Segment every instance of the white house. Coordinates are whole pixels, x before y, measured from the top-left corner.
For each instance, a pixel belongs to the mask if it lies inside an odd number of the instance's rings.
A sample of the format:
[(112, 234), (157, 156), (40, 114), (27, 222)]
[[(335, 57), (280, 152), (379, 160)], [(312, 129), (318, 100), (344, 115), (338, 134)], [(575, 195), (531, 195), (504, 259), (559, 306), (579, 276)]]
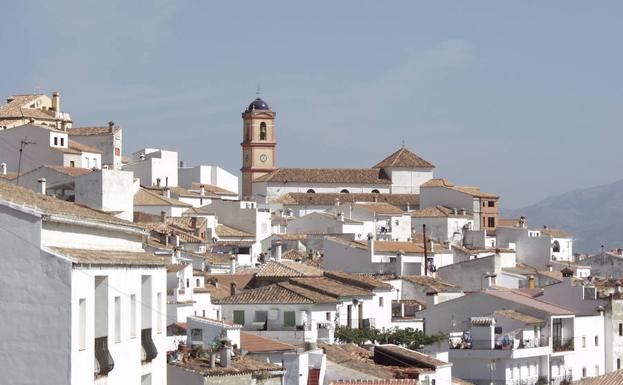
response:
[(146, 186), (167, 186), (174, 187), (178, 186), (178, 152), (151, 148), (144, 148), (133, 153), (128, 164), (123, 165), (123, 169), (129, 171), (133, 171), (135, 177), (140, 179), (140, 184)]
[(362, 239), (369, 234), (374, 234), (374, 237), (379, 240), (406, 241), (412, 239), (411, 222), (410, 216), (399, 208), (390, 204), (381, 202), (353, 202), (337, 206), (332, 207), (329, 211), (336, 214), (343, 215), (346, 219), (359, 221), (364, 223), (363, 231), (368, 231), (356, 239)]
[(99, 150), (102, 154), (101, 165), (116, 170), (121, 170), (122, 164), (122, 128), (116, 125), (112, 122), (108, 122), (108, 126), (84, 127), (74, 127), (67, 129), (67, 133), (71, 139)]
[(13, 95), (8, 97), (5, 105), (0, 106), (0, 130), (7, 129), (29, 123), (52, 127), (58, 129), (64, 129), (72, 127), (72, 120), (69, 113), (61, 111), (61, 101), (59, 92), (54, 92), (51, 98), (46, 95), (42, 94)]
[(348, 218), (346, 218), (343, 212), (336, 213), (328, 212), (314, 212), (288, 221), (287, 226), (287, 233), (306, 234), (304, 233), (319, 234), (354, 234), (354, 239), (365, 239), (366, 235), (374, 230), (373, 223), (369, 222), (367, 227), (364, 222)]
[(170, 190), (166, 188), (162, 190), (162, 195), (157, 192), (140, 187), (135, 189), (133, 200), (134, 210), (144, 213), (155, 215), (160, 215), (163, 213), (168, 217), (182, 217), (185, 211), (192, 207), (191, 204), (170, 197)]
[[(0, 130), (0, 139), (4, 144), (0, 161), (7, 164), (7, 170), (17, 172), (19, 166), (22, 173), (44, 165), (89, 168), (101, 168), (101, 152), (97, 149), (69, 138), (67, 132), (48, 126), (44, 126), (30, 123), (4, 130)], [(20, 147), (22, 151), (21, 164), (20, 166)]]
[(74, 197), (75, 203), (82, 204), (92, 208), (112, 213), (118, 217), (132, 222), (134, 209), (134, 184), (132, 172), (123, 171), (116, 169), (100, 169), (84, 175), (79, 175), (74, 178)]
[(473, 229), (473, 216), (468, 215), (465, 209), (450, 208), (443, 206), (437, 205), (411, 212), (411, 225), (413, 230), (422, 233), (425, 224), (426, 228), (426, 236), (440, 243), (462, 244), (464, 236), (464, 231)]
[(181, 164), (178, 170), (178, 182), (180, 187), (191, 189), (198, 185), (205, 185), (212, 186), (234, 193), (237, 199), (239, 188), (239, 180), (237, 176), (218, 166), (208, 165), (202, 165), (191, 167), (183, 167)]
[(102, 212), (42, 195), (20, 187), (0, 182), (0, 242), (2, 246), (2, 261), (12, 273), (0, 277), (0, 291), (8, 301), (3, 301), (0, 336), (0, 351), (5, 352), (0, 367), (4, 384), (36, 384), (47, 383), (70, 384), (166, 384), (166, 285), (164, 259), (145, 252), (142, 247), (146, 234), (132, 224)]

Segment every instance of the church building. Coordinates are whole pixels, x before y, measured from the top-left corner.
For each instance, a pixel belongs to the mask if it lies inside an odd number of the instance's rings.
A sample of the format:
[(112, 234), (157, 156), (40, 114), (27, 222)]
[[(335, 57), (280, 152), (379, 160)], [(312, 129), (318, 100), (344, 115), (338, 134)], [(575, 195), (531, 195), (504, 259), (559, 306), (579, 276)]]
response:
[(419, 194), (420, 186), (433, 178), (433, 170), (435, 166), (407, 149), (402, 147), (371, 168), (277, 168), (275, 160), (276, 143), (275, 128), (275, 113), (263, 99), (257, 97), (242, 114), (243, 124), (243, 140), (241, 144), (243, 153), (242, 174), (242, 198), (265, 203), (269, 203), (286, 194), (295, 193), (320, 194)]

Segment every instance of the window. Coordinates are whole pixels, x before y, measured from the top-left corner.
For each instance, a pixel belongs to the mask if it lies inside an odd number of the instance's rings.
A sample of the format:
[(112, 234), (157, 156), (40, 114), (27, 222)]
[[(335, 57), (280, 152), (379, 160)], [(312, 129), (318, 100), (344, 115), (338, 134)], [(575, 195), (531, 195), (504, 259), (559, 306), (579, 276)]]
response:
[(582, 336), (582, 348), (586, 348), (586, 337), (584, 336)]
[(267, 127), (265, 122), (261, 122), (260, 125), (260, 140), (264, 141), (267, 140)]
[(331, 321), (331, 312), (326, 312), (326, 319), (327, 321)]
[(619, 336), (623, 336), (623, 323), (619, 323)]
[(488, 227), (492, 228), (496, 226), (495, 221), (495, 217), (488, 217), (487, 223), (487, 227)]
[(86, 299), (82, 297), (79, 301), (79, 340), (79, 345), (78, 347), (80, 351), (86, 349)]
[(554, 241), (552, 245), (552, 251), (555, 252), (560, 252), (560, 245), (558, 241)]
[(97, 158), (93, 158), (93, 167), (97, 168), (98, 167), (98, 163)]
[(482, 203), (483, 208), (484, 207), (486, 207), (486, 203), (484, 200)]
[(377, 189), (374, 189), (370, 192), (374, 194), (378, 194), (381, 192)]
[(120, 298), (121, 297), (117, 296), (114, 299), (114, 339), (115, 343), (119, 343), (121, 340), (121, 333), (120, 329), (121, 319), (121, 303)]
[(490, 207), (495, 207), (495, 201), (488, 201), (487, 206)]
[(582, 370), (582, 378), (585, 378), (587, 376), (587, 372), (586, 367), (583, 367)]
[(70, 167), (75, 167), (75, 161), (70, 161)]
[(597, 336), (595, 336), (595, 346), (599, 346), (599, 337)]
[(61, 137), (60, 140), (60, 146), (64, 147), (64, 138)]
[(202, 329), (193, 328), (192, 330), (191, 328), (191, 342), (202, 342), (203, 340), (202, 333)]
[(266, 322), (268, 318), (268, 312), (266, 311), (255, 311), (254, 322)]
[(245, 323), (245, 314), (244, 310), (234, 310), (233, 314), (234, 318), (234, 322), (235, 324), (244, 325)]
[(54, 137), (54, 146), (58, 146), (58, 137)]
[(157, 333), (162, 333), (162, 293), (158, 292), (156, 302), (157, 300), (156, 309), (157, 329)]
[(349, 192), (349, 190), (345, 189), (343, 189), (339, 192), (342, 193), (348, 194)]
[(621, 369), (621, 359), (619, 358), (617, 358), (617, 370)]
[(379, 307), (383, 307), (384, 305), (384, 299), (383, 297), (379, 297)]
[(187, 277), (186, 282), (186, 288), (189, 288), (190, 286), (190, 281)]
[(202, 310), (202, 317), (206, 318), (205, 317), (206, 315), (205, 310)]
[(196, 281), (196, 287), (200, 287), (200, 279), (197, 278)]
[(597, 365), (596, 364), (595, 369), (594, 376), (599, 376), (599, 366)]
[(295, 317), (295, 313), (292, 311), (286, 311), (282, 314), (284, 314), (284, 326), (290, 327), (294, 327), (296, 324)]
[(313, 189), (308, 189), (307, 192), (308, 193), (314, 194), (315, 192), (315, 190)]
[(90, 160), (87, 156), (87, 158), (85, 158), (86, 167), (84, 168), (90, 168)]
[(130, 297), (130, 338), (136, 338), (136, 296), (137, 295), (133, 294)]

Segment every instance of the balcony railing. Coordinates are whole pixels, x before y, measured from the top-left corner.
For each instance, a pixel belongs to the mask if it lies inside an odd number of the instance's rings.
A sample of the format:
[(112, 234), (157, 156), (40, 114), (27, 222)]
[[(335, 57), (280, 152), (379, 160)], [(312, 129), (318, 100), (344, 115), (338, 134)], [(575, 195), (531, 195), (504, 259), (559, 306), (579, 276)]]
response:
[(554, 337), (552, 346), (553, 346), (553, 352), (573, 351), (574, 349), (574, 343), (573, 338), (565, 338), (565, 339), (558, 337)]
[(496, 337), (495, 342), (488, 340), (471, 340), (451, 338), (449, 342), (450, 349), (469, 349), (492, 350), (509, 350), (544, 347), (549, 345), (547, 338), (543, 337), (536, 339), (530, 339), (518, 340), (508, 335), (508, 338), (500, 337)]
[(98, 367), (99, 367), (96, 371), (96, 375), (100, 376), (104, 376), (114, 369), (114, 361), (108, 349), (107, 342), (107, 336), (95, 338), (95, 359)]
[(141, 329), (141, 343), (143, 350), (142, 362), (149, 362), (153, 360), (153, 359), (157, 357), (157, 350), (152, 338), (151, 328)]
[(572, 376), (567, 374), (567, 375), (552, 376), (550, 383), (553, 385), (570, 385), (572, 382)]

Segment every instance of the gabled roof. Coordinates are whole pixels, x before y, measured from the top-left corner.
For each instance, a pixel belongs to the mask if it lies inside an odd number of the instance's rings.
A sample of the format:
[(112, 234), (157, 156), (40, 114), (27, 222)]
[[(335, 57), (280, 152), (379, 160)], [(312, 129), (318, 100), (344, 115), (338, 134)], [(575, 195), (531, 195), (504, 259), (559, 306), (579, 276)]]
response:
[(326, 169), (316, 168), (281, 168), (276, 170), (255, 179), (254, 182), (272, 182), (285, 183), (292, 182), (308, 184), (319, 183), (337, 183), (360, 184), (370, 184), (374, 185), (379, 184), (391, 184), (391, 181), (383, 171), (379, 169), (350, 169), (330, 168)]
[(187, 203), (171, 198), (166, 197), (145, 189), (146, 188), (140, 188), (134, 195), (134, 206), (164, 206), (187, 207), (191, 207), (191, 205)]
[(483, 292), (483, 294), (491, 296), (532, 308), (539, 311), (554, 315), (574, 315), (573, 311), (562, 307), (521, 294), (515, 292), (511, 290), (497, 289), (488, 289)]
[(240, 331), (240, 348), (251, 353), (278, 352), (276, 351), (292, 351), (296, 350), (296, 346), (282, 342), (264, 337), (251, 333), (243, 331)]
[(574, 381), (572, 385), (618, 385), (623, 384), (623, 368), (622, 370), (618, 370), (599, 376), (590, 378), (586, 378), (578, 381)]
[(212, 302), (223, 305), (230, 304), (306, 304), (329, 303), (337, 303), (336, 299), (330, 296), (289, 283), (285, 282), (279, 283), (254, 289), (242, 291), (232, 296), (226, 297)]
[(401, 209), (395, 206), (388, 203), (382, 202), (356, 202), (352, 206), (359, 208), (379, 214), (383, 214), (388, 215), (395, 214), (400, 215), (404, 213)]
[(234, 237), (245, 238), (254, 237), (254, 234), (249, 233), (242, 230), (231, 227), (223, 224), (219, 224), (216, 229), (216, 232), (217, 236), (222, 237)]
[(114, 126), (112, 133), (111, 132), (109, 126), (94, 126), (90, 127), (74, 127), (67, 129), (67, 134), (71, 136), (73, 135), (78, 136), (100, 136), (107, 135), (117, 133), (121, 129), (117, 126)]
[(394, 287), (392, 285), (384, 282), (369, 275), (346, 273), (348, 272), (334, 271), (325, 271), (324, 274), (328, 278), (339, 281), (368, 290), (381, 289), (391, 289)]
[(458, 213), (458, 210), (456, 214), (454, 211), (455, 210), (448, 207), (437, 205), (438, 206), (433, 206), (411, 212), (410, 215), (417, 218), (431, 218), (435, 217), (442, 218), (467, 218), (471, 217), (467, 213), (463, 215)]
[(449, 363), (437, 359), (433, 357), (416, 351), (392, 344), (387, 344), (385, 345), (378, 345), (374, 347), (375, 351), (375, 357), (377, 352), (390, 356), (400, 362), (404, 365), (412, 367), (418, 367), (436, 369), (439, 367), (449, 366)]
[(288, 260), (283, 260), (279, 262), (271, 260), (260, 266), (258, 273), (255, 275), (258, 277), (293, 277), (316, 276), (323, 276), (323, 271), (314, 267), (301, 263)]
[(295, 285), (300, 286), (335, 298), (348, 297), (373, 296), (373, 293), (369, 290), (363, 289), (363, 288), (351, 285), (326, 277), (304, 277), (302, 278), (294, 278), (290, 279), (290, 282)]
[(503, 318), (512, 319), (530, 325), (536, 325), (543, 324), (546, 322), (543, 320), (523, 313), (510, 309), (512, 310), (498, 310), (493, 313), (494, 316), (505, 317)]
[(4, 120), (10, 121), (34, 118), (32, 119), (53, 120), (56, 118), (56, 112), (49, 110), (45, 110), (38, 108), (29, 107), (28, 104), (33, 102), (40, 97), (45, 96), (44, 94), (29, 94), (25, 95), (14, 95), (9, 97), (8, 99), (13, 99), (5, 105), (0, 106), (0, 117)]
[(414, 208), (418, 206), (420, 198), (419, 194), (397, 194), (375, 193), (286, 193), (272, 200), (272, 203), (278, 203), (286, 205), (335, 205), (337, 201), (341, 203), (358, 202), (384, 202), (396, 206), (396, 205), (403, 206), (410, 205)]
[(83, 144), (73, 140), (69, 138), (67, 148), (61, 147), (49, 147), (52, 149), (63, 153), (70, 154), (81, 154), (84, 152), (99, 154), (102, 154), (102, 151), (94, 147)]
[(541, 234), (542, 235), (551, 237), (556, 238), (572, 238), (572, 236), (570, 233), (560, 229), (550, 228), (543, 228), (539, 230)]
[(435, 166), (412, 152), (403, 147), (398, 150), (374, 166), (374, 168), (388, 168), (392, 167), (413, 168), (434, 168)]
[(401, 276), (400, 278), (409, 282), (428, 288), (430, 293), (451, 292), (461, 292), (462, 289), (450, 283), (445, 282), (440, 279), (427, 276), (411, 275), (407, 275), (405, 276)]
[(17, 205), (29, 207), (43, 214), (52, 214), (65, 217), (94, 220), (102, 222), (121, 224), (139, 229), (131, 223), (109, 214), (77, 204), (60, 200), (56, 198), (37, 193), (28, 189), (15, 185), (10, 182), (0, 179), (0, 201), (7, 201)]
[(497, 195), (492, 194), (481, 191), (478, 187), (464, 186), (459, 186), (445, 179), (441, 178), (435, 178), (437, 179), (432, 179), (421, 185), (420, 187), (444, 187), (473, 196), (473, 197), (494, 199), (499, 198)]

